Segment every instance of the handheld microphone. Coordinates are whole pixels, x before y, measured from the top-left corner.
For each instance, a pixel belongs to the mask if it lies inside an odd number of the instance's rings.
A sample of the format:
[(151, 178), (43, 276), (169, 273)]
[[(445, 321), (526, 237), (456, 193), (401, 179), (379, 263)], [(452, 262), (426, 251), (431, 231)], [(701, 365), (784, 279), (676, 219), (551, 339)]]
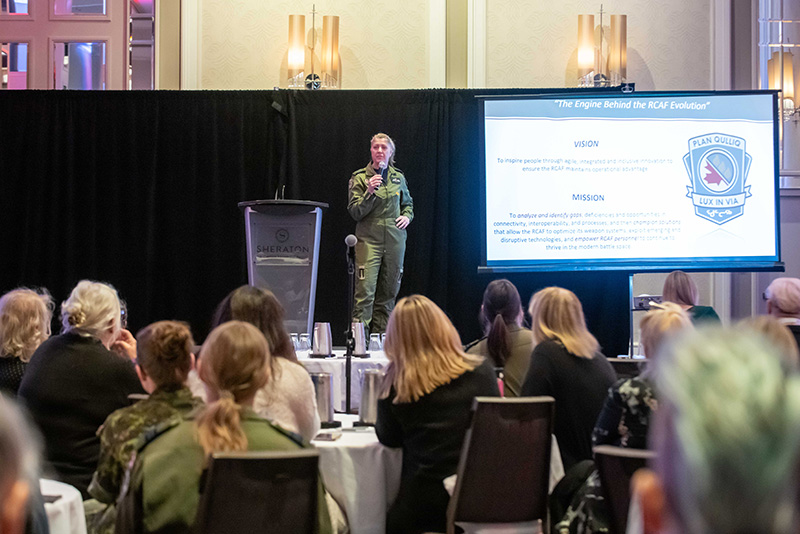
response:
[(386, 180), (387, 170), (387, 164), (384, 160), (379, 162), (379, 167), (380, 173), (382, 180), (378, 187), (376, 187), (376, 191), (381, 186), (385, 184)]

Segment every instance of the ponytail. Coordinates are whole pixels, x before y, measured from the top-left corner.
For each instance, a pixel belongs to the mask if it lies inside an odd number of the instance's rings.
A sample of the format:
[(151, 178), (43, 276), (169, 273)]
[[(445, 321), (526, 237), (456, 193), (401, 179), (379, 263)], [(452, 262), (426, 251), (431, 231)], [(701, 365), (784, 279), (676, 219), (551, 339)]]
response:
[(497, 367), (504, 367), (506, 361), (510, 354), (511, 339), (508, 325), (520, 325), (523, 314), (520, 297), (516, 287), (508, 279), (499, 279), (489, 283), (484, 293), (481, 309), (480, 319), (487, 337), (487, 345), (488, 353)]
[(267, 384), (270, 377), (270, 356), (268, 343), (263, 334), (253, 325), (239, 321), (229, 321), (215, 328), (209, 335), (201, 350), (199, 375), (215, 399), (196, 419), (198, 441), (206, 453), (240, 451), (247, 450), (248, 442), (242, 426), (242, 414), (244, 407), (250, 405), (257, 391)]
[(224, 391), (221, 398), (210, 404), (206, 408), (198, 417), (196, 421), (198, 433), (198, 441), (207, 456), (214, 452), (247, 451), (248, 441), (241, 425), (241, 406), (237, 404), (232, 394)]
[(504, 367), (510, 351), (510, 339), (508, 328), (502, 315), (498, 313), (495, 317), (490, 327), (487, 337), (487, 347), (489, 355), (492, 359), (496, 367)]

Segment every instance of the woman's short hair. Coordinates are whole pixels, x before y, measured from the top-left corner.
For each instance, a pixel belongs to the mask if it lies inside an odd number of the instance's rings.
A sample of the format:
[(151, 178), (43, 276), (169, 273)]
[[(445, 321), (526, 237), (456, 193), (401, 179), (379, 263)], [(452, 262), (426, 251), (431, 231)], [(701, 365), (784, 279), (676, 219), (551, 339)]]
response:
[(642, 319), (640, 323), (640, 341), (645, 357), (654, 358), (665, 342), (682, 330), (693, 327), (690, 316), (678, 304), (671, 302), (666, 302), (660, 305), (655, 305)]
[(388, 395), (392, 385), (396, 390), (395, 403), (412, 402), (478, 366), (483, 361), (482, 357), (465, 353), (458, 333), (444, 312), (428, 298), (421, 295), (411, 295), (400, 300), (395, 307), (388, 321), (384, 349), (387, 357), (390, 361), (386, 374), (384, 397)]
[(229, 321), (217, 327), (210, 333), (201, 349), (199, 376), (206, 385), (212, 399), (217, 399), (209, 404), (197, 420), (199, 442), (207, 454), (213, 452), (247, 450), (247, 439), (241, 426), (242, 402), (254, 396), (270, 379), (270, 355), (268, 343), (264, 336), (254, 325), (241, 321)]
[(392, 153), (388, 162), (392, 165), (396, 164), (395, 163), (395, 156), (396, 150), (395, 143), (392, 138), (388, 135), (384, 133), (377, 133), (372, 136), (370, 143), (370, 147), (376, 139), (380, 139), (385, 140), (391, 149)]
[(121, 308), (117, 291), (109, 284), (87, 280), (81, 280), (72, 291), (68, 299), (62, 303), (61, 308), (62, 329), (64, 333), (72, 332), (95, 337), (101, 340), (112, 339), (119, 333), (121, 327), (120, 322)]
[(531, 329), (533, 334), (534, 343), (538, 344), (547, 340), (559, 340), (570, 353), (578, 357), (591, 358), (600, 351), (600, 346), (596, 339), (587, 329), (581, 302), (573, 292), (561, 287), (547, 287), (537, 292), (532, 296), (529, 307), (532, 323)]
[(800, 449), (800, 385), (797, 375), (786, 373), (776, 350), (751, 331), (712, 328), (689, 331), (662, 353), (656, 363), (656, 386), (659, 393), (659, 409), (653, 422), (651, 441), (657, 453), (655, 467), (661, 476), (668, 508), (677, 521), (679, 532), (762, 532), (772, 534), (796, 533), (797, 517), (797, 462)]
[(51, 335), (51, 324), (54, 302), (51, 296), (45, 289), (41, 289), (37, 292), (26, 288), (20, 288), (8, 292), (0, 298), (0, 356), (9, 357), (17, 357), (25, 362), (29, 361), (36, 348)]
[(139, 331), (136, 336), (137, 344), (136, 352), (137, 356), (137, 363), (160, 389), (172, 389), (182, 387), (186, 380), (192, 365), (192, 359), (191, 352), (194, 346), (194, 340), (187, 324), (175, 321), (160, 321), (151, 324)]
[(793, 317), (800, 316), (800, 279), (788, 277), (780, 277), (772, 281), (765, 291), (765, 297), (780, 314)]
[(662, 292), (663, 301), (678, 303), (679, 305), (692, 306), (698, 305), (698, 290), (696, 285), (692, 279), (687, 273), (678, 270), (670, 273), (665, 280)]
[(508, 325), (519, 325), (523, 314), (520, 296), (517, 289), (512, 282), (506, 279), (501, 279), (490, 282), (484, 292), (482, 305), (479, 317), (487, 339), (487, 347), (489, 355), (498, 367), (504, 366), (511, 349), (509, 336)]
[(769, 315), (763, 315), (746, 318), (739, 322), (740, 327), (759, 333), (765, 338), (765, 342), (769, 343), (779, 352), (787, 367), (787, 369), (796, 370), (800, 367), (800, 352), (795, 338), (790, 329), (777, 318)]
[(212, 329), (229, 320), (237, 320), (247, 322), (257, 327), (265, 336), (269, 344), (270, 352), (273, 357), (282, 357), (294, 362), (298, 361), (291, 339), (284, 326), (284, 310), (277, 298), (273, 293), (268, 290), (248, 285), (243, 285), (229, 293), (220, 303), (216, 309), (212, 323)]

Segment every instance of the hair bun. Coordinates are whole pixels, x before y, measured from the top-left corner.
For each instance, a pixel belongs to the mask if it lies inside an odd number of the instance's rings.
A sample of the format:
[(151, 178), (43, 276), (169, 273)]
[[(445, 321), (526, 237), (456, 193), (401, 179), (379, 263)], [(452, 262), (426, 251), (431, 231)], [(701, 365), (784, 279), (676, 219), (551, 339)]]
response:
[(70, 325), (74, 327), (78, 327), (84, 323), (86, 319), (86, 315), (79, 305), (76, 305), (73, 309), (68, 311), (68, 321)]

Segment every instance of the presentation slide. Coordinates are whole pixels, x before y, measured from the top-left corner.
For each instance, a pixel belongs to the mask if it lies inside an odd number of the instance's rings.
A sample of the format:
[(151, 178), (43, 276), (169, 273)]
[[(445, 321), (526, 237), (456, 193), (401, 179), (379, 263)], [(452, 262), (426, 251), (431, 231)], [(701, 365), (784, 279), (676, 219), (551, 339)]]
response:
[(767, 265), (779, 261), (778, 252), (774, 94), (757, 92), (696, 95), (635, 95), (484, 100), (485, 154), (486, 266), (529, 266), (561, 264), (569, 268), (612, 268), (617, 264), (656, 268), (664, 264), (698, 268), (699, 264), (724, 260)]

